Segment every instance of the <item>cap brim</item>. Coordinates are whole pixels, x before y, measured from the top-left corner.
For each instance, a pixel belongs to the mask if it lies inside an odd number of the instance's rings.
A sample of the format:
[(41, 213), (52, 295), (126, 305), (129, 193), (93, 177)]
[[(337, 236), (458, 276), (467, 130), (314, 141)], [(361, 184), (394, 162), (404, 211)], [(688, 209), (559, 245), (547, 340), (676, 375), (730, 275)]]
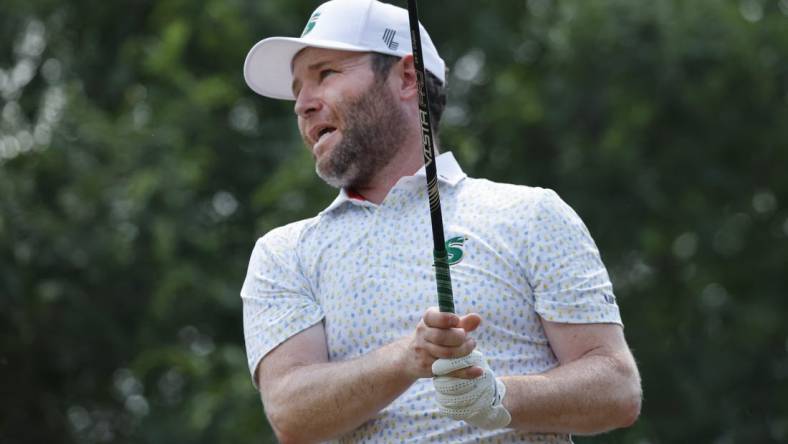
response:
[(324, 40), (316, 40), (286, 37), (273, 37), (262, 40), (253, 46), (247, 55), (244, 65), (244, 77), (246, 82), (251, 89), (260, 95), (276, 99), (295, 100), (292, 90), (293, 77), (291, 67), (293, 57), (301, 50), (306, 47), (312, 47), (350, 51), (367, 52), (369, 49), (340, 42)]

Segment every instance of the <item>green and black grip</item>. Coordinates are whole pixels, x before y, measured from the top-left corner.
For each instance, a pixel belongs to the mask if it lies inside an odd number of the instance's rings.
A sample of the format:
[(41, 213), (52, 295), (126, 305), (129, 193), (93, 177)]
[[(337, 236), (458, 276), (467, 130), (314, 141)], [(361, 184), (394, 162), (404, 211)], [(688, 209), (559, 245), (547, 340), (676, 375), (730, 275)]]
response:
[(455, 311), (451, 278), (447, 251), (445, 250), (433, 250), (435, 272), (437, 288), (439, 311), (446, 312), (454, 313)]

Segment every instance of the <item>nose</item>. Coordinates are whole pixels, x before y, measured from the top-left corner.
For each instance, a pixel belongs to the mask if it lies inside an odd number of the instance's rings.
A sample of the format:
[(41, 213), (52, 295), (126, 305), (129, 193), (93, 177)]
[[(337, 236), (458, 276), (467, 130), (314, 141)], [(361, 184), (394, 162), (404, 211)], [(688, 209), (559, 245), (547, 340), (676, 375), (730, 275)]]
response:
[(305, 85), (299, 92), (295, 103), (294, 110), (297, 116), (304, 118), (308, 117), (311, 114), (319, 110), (322, 105), (316, 92), (311, 88)]

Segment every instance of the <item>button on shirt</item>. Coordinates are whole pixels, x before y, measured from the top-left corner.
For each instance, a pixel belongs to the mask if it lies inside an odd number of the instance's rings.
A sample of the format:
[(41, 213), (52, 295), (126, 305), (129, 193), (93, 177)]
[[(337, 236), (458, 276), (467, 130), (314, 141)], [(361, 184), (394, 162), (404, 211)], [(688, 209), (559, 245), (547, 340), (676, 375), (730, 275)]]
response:
[[(412, 333), (427, 307), (437, 305), (432, 256), (433, 243), (423, 167), (415, 176), (402, 177), (380, 205), (351, 197), (343, 189), (333, 203), (317, 216), (274, 229), (256, 242), (242, 290), (244, 327), (249, 368), (252, 375), (263, 357), (286, 339), (319, 322), (324, 323), (330, 361), (353, 359)], [(609, 278), (594, 242), (577, 214), (551, 190), (499, 183), (466, 177), (450, 152), (436, 158), (445, 231), (449, 251), (456, 312), (462, 314), (473, 312), (482, 315), (483, 323), (473, 335), (497, 376), (540, 373), (559, 365), (549, 345), (540, 320), (568, 323), (622, 323)], [(527, 434), (508, 429), (487, 431), (438, 415), (431, 380), (420, 379), (374, 418), (336, 442), (434, 442), (438, 443), (511, 442), (571, 443), (569, 434)]]

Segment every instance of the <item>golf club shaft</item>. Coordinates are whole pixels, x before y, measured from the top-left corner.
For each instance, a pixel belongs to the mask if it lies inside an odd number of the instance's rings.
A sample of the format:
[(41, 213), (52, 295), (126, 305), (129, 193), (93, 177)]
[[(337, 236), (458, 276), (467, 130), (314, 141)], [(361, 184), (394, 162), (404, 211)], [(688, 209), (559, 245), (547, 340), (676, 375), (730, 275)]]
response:
[(408, 9), (413, 53), (419, 92), (419, 105), (422, 136), (422, 142), (424, 158), (434, 245), (433, 253), (439, 308), (442, 312), (455, 312), (450, 271), (445, 243), (435, 158), (434, 141), (430, 116), (428, 92), (426, 86), (426, 73), (423, 62), (418, 15), (416, 0), (408, 0)]

